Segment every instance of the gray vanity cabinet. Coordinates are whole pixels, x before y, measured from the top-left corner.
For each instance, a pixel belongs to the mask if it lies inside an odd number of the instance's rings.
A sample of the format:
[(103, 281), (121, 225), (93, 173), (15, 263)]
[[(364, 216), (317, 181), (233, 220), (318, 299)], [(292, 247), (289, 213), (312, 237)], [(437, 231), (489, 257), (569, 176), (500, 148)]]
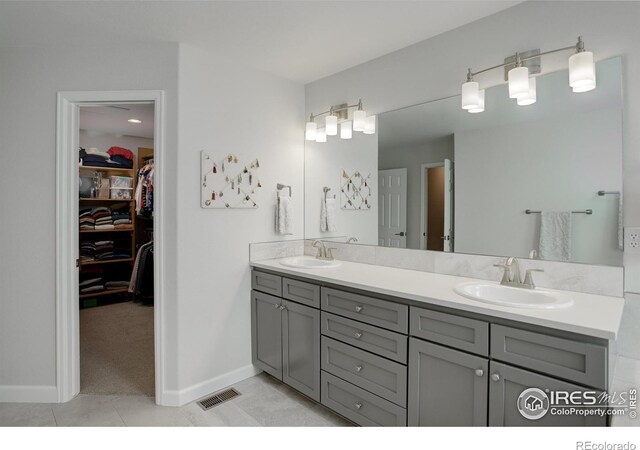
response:
[(488, 358), (480, 357), (414, 338), (409, 339), (409, 375), (408, 426), (487, 426), (488, 381), (489, 363)]
[(606, 426), (606, 417), (573, 415), (553, 415), (549, 412), (539, 420), (530, 420), (522, 416), (517, 408), (517, 400), (524, 389), (535, 387), (543, 390), (562, 391), (585, 391), (583, 387), (494, 361), (491, 361), (490, 368), (489, 413), (489, 426), (561, 426), (565, 427)]
[(252, 318), (252, 357), (254, 365), (316, 401), (320, 401), (320, 314), (319, 310), (257, 291), (252, 291), (251, 302)]

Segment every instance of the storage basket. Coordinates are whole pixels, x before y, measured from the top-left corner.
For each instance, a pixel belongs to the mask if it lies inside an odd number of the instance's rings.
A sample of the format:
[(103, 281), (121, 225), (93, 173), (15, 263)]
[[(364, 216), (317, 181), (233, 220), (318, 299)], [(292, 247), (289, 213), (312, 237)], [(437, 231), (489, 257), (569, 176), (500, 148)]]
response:
[(112, 176), (108, 179), (110, 179), (111, 188), (132, 188), (133, 179), (131, 177), (117, 176)]
[(123, 188), (111, 187), (110, 190), (110, 198), (113, 199), (131, 199), (132, 197), (132, 193), (133, 189), (131, 188)]

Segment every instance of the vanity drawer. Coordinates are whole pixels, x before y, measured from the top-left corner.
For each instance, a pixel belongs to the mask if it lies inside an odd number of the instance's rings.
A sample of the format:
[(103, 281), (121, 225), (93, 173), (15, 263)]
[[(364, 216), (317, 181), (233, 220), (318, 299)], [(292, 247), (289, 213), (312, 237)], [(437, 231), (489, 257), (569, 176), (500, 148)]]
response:
[(320, 308), (320, 286), (300, 281), (284, 278), (282, 280), (282, 294), (283, 298), (317, 308)]
[(366, 426), (406, 426), (406, 410), (365, 390), (351, 384), (322, 370), (321, 375), (321, 403), (341, 415), (359, 425)]
[(327, 311), (354, 319), (360, 321), (406, 334), (408, 330), (408, 307), (404, 305), (360, 295), (329, 288), (321, 288), (321, 309)]
[(365, 324), (326, 312), (322, 312), (321, 317), (321, 330), (322, 334), (330, 337), (393, 360), (403, 364), (407, 364), (407, 355), (408, 337), (404, 335), (370, 325)]
[(498, 360), (586, 385), (607, 390), (607, 349), (600, 345), (575, 341), (500, 325), (492, 324), (491, 333), (491, 358)]
[(326, 337), (322, 335), (321, 346), (321, 369), (339, 377), (400, 406), (406, 407), (407, 387), (407, 367), (402, 365)]
[(487, 356), (489, 348), (489, 326), (487, 322), (415, 307), (411, 307), (410, 330), (411, 335), (419, 338), (438, 343), (454, 348), (481, 355)]
[(282, 278), (279, 276), (258, 271), (253, 270), (251, 275), (252, 289), (258, 291), (266, 293), (272, 295), (280, 297), (282, 296)]

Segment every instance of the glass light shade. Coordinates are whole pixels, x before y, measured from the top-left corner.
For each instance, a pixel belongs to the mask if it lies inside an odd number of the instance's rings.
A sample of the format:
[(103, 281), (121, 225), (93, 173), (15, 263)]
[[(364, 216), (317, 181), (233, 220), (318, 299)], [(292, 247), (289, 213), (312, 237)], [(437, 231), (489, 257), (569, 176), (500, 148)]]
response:
[(328, 136), (332, 136), (337, 135), (338, 128), (337, 123), (337, 116), (330, 115), (328, 116), (327, 116), (325, 121), (326, 125), (326, 135)]
[(340, 138), (345, 139), (351, 139), (352, 137), (352, 123), (351, 121), (347, 121), (340, 124)]
[(371, 116), (370, 116), (365, 119), (365, 127), (363, 133), (366, 134), (375, 134), (376, 124), (376, 116), (375, 115)]
[(362, 110), (356, 110), (353, 114), (353, 130), (356, 131), (364, 131), (365, 126), (366, 112)]
[(526, 96), (522, 96), (517, 98), (517, 104), (520, 106), (525, 106), (533, 104), (537, 101), (536, 78), (532, 76), (529, 80), (529, 91)]
[(485, 91), (484, 89), (479, 91), (479, 104), (477, 108), (471, 109), (468, 110), (469, 113), (479, 113), (484, 112), (485, 104)]
[(581, 52), (573, 55), (569, 58), (569, 73), (570, 85), (573, 89), (573, 92), (586, 92), (596, 88), (596, 73), (593, 55), (593, 52)]
[(462, 109), (468, 110), (473, 109), (478, 109), (480, 101), (480, 97), (479, 82), (470, 81), (466, 82), (462, 85), (461, 95)]
[(317, 129), (315, 141), (319, 143), (323, 143), (327, 142), (327, 138), (326, 133), (324, 129), (319, 129), (318, 131)]
[(317, 128), (317, 124), (314, 122), (307, 122), (306, 125), (305, 135), (305, 139), (309, 141), (314, 141), (316, 138)]
[(518, 67), (511, 69), (508, 73), (509, 97), (512, 98), (517, 98), (521, 96), (526, 96), (529, 92), (529, 71), (527, 67)]

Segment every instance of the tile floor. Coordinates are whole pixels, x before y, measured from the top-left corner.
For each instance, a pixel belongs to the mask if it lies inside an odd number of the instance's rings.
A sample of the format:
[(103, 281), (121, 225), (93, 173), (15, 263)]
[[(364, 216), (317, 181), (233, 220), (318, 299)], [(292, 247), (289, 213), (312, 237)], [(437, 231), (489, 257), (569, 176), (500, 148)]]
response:
[[(62, 404), (0, 403), (0, 426), (315, 426), (351, 426), (352, 424), (324, 407), (308, 399), (282, 383), (264, 373), (232, 385), (243, 395), (205, 412), (194, 402), (180, 408), (162, 407), (156, 405), (151, 397), (139, 396), (117, 396), (81, 394), (70, 402)], [(631, 387), (640, 388), (640, 360), (618, 357), (613, 386), (613, 391), (625, 391)], [(633, 420), (626, 416), (613, 417), (612, 426), (640, 426), (640, 419)]]
[(0, 426), (314, 426), (351, 426), (351, 423), (336, 415), (329, 410), (299, 394), (294, 390), (265, 374), (261, 374), (242, 381), (233, 386), (243, 395), (205, 412), (194, 402), (179, 408), (156, 406), (152, 397), (138, 396), (120, 396), (81, 394), (71, 401), (63, 404), (9, 403), (0, 403)]

